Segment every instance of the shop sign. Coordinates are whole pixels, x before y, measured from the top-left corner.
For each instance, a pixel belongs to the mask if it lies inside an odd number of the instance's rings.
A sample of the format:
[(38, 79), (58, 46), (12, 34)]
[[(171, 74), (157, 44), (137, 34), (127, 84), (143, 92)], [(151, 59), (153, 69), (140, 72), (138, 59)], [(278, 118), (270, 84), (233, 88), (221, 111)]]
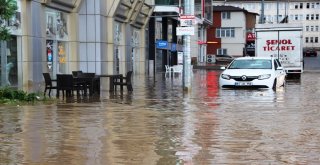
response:
[(176, 43), (172, 43), (171, 46), (171, 51), (173, 52), (177, 51), (177, 48)]
[(193, 15), (183, 15), (181, 16), (180, 17), (180, 26), (191, 26), (195, 25), (195, 16)]
[(194, 35), (195, 33), (195, 28), (193, 27), (177, 27), (176, 31), (177, 33), (177, 35)]
[(255, 41), (255, 37), (256, 38), (254, 33), (247, 33), (247, 41)]
[(159, 39), (156, 43), (156, 48), (161, 49), (168, 49), (168, 41), (160, 40)]

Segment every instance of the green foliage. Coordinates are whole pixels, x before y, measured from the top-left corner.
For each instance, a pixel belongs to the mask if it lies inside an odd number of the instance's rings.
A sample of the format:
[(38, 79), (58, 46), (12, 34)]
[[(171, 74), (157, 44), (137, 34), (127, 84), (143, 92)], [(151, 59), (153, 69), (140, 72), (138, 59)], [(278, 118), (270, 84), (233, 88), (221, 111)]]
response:
[[(16, 11), (18, 8), (15, 0), (0, 0), (0, 22), (5, 21), (11, 18), (16, 12)], [(1, 22), (0, 29), (0, 41), (3, 40), (9, 40), (10, 38), (10, 33), (6, 26), (6, 24), (2, 24)]]
[(35, 93), (28, 93), (22, 90), (19, 90), (13, 89), (9, 87), (2, 87), (4, 88), (0, 88), (0, 103), (17, 102), (33, 102), (39, 99), (40, 97)]

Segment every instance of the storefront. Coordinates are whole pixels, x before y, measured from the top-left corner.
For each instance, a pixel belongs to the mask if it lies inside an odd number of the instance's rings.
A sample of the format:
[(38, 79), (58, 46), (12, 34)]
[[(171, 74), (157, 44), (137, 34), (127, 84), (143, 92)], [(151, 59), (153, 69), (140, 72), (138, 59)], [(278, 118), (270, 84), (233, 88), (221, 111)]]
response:
[(18, 9), (15, 15), (9, 20), (2, 23), (5, 23), (10, 30), (11, 34), (11, 39), (7, 41), (2, 41), (0, 44), (0, 52), (1, 56), (0, 61), (0, 86), (20, 87), (19, 86), (19, 81), (18, 81), (21, 74), (22, 73), (18, 70), (21, 69), (20, 61), (21, 57), (21, 12), (20, 1), (17, 2)]
[(47, 68), (49, 72), (53, 75), (64, 73), (69, 73), (68, 66), (69, 65), (68, 60), (69, 60), (68, 53), (68, 34), (67, 25), (68, 21), (67, 14), (60, 11), (55, 10), (47, 8), (45, 12), (46, 16), (46, 52)]

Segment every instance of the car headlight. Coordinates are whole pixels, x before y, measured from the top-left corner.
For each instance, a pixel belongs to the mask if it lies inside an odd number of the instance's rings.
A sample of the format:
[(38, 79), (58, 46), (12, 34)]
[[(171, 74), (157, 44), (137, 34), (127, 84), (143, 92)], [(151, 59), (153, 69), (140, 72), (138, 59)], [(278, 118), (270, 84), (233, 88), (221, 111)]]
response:
[(225, 79), (230, 80), (231, 77), (229, 76), (231, 75), (223, 74), (222, 73), (221, 78)]
[(259, 75), (258, 79), (260, 80), (267, 79), (271, 77), (271, 74), (265, 74), (263, 75)]

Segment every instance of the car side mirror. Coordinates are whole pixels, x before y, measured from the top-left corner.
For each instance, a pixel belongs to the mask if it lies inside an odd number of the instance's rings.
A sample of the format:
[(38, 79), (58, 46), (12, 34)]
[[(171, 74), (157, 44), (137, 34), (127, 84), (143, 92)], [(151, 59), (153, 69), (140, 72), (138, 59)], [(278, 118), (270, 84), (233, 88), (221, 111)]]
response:
[(220, 68), (221, 70), (225, 70), (227, 68), (225, 66), (221, 66)]
[(277, 70), (283, 70), (283, 67), (277, 67)]

